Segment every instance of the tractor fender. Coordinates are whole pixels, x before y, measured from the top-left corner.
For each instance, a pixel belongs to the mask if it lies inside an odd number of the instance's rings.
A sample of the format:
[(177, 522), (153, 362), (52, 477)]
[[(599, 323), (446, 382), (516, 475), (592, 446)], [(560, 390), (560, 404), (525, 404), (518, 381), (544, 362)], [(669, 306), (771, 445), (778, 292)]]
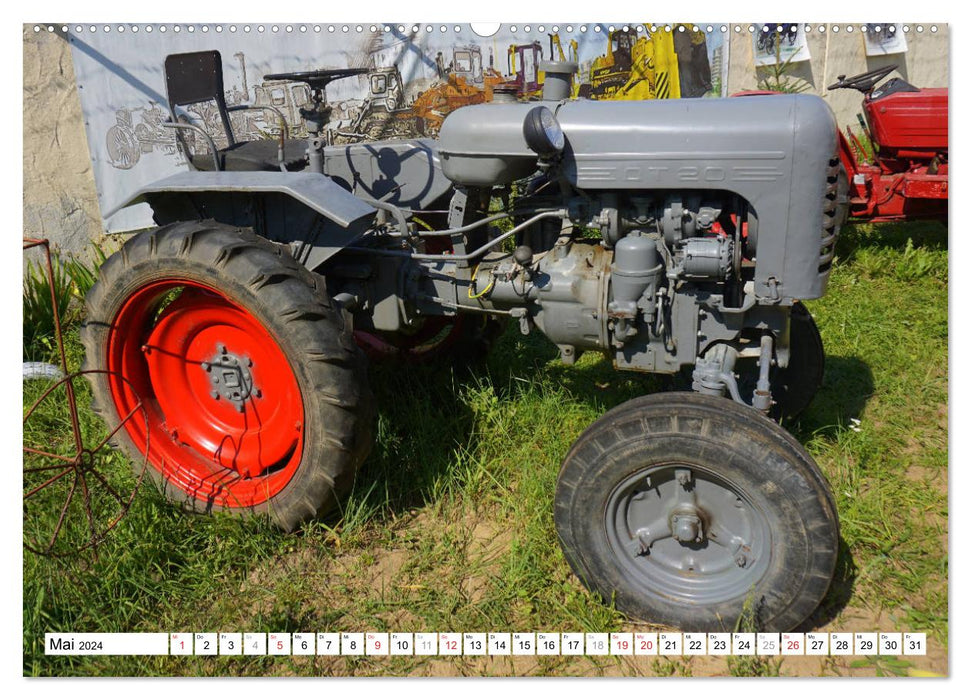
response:
[(207, 172), (191, 171), (176, 174), (140, 188), (117, 207), (106, 213), (105, 219), (128, 206), (144, 202), (151, 206), (156, 223), (160, 225), (185, 220), (212, 219), (230, 225), (252, 228), (258, 234), (276, 242), (303, 244), (302, 262), (311, 270), (351, 243), (369, 227), (377, 211), (374, 207), (335, 183), (332, 179), (319, 173), (249, 172)]

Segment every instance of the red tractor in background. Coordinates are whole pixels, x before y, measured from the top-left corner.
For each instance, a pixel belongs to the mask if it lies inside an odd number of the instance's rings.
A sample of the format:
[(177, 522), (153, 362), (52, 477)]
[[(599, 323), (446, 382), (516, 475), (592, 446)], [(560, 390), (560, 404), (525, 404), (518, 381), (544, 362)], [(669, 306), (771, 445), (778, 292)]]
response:
[(888, 66), (848, 78), (842, 74), (828, 89), (852, 88), (863, 93), (863, 116), (859, 116), (861, 126), (872, 147), (868, 150), (848, 127), (840, 136), (840, 159), (847, 176), (849, 216), (877, 222), (907, 219), (939, 219), (946, 222), (948, 199), (948, 88), (917, 88), (900, 78), (893, 78), (876, 88), (876, 84), (896, 69), (896, 65)]

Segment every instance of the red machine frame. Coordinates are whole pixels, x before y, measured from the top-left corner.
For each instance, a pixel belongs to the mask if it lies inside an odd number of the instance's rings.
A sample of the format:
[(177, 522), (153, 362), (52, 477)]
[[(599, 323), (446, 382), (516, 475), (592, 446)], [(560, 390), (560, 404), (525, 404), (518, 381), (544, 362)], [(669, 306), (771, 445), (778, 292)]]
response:
[(847, 175), (849, 216), (876, 222), (909, 219), (938, 219), (946, 221), (948, 200), (948, 88), (917, 88), (896, 77), (874, 89), (877, 83), (898, 67), (892, 65), (846, 79), (843, 75), (827, 89), (851, 88), (863, 92), (863, 115), (859, 117), (860, 123), (872, 146), (872, 155), (848, 127), (840, 136), (840, 159)]

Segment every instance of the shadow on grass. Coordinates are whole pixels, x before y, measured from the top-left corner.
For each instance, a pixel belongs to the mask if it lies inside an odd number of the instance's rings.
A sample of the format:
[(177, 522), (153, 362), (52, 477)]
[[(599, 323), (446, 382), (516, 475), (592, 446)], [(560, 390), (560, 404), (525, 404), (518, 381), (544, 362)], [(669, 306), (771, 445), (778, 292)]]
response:
[(850, 259), (859, 247), (874, 247), (902, 251), (906, 249), (908, 239), (915, 247), (933, 250), (948, 250), (948, 227), (942, 223), (935, 221), (910, 221), (896, 223), (892, 225), (859, 223), (849, 224), (842, 229), (836, 250), (838, 257), (844, 260)]
[(474, 453), (482, 440), (490, 437), (476, 433), (482, 428), (481, 418), (470, 404), (470, 395), (485, 387), (500, 405), (515, 400), (523, 382), (563, 392), (578, 403), (590, 406), (598, 415), (629, 399), (660, 390), (665, 386), (663, 377), (616, 371), (608, 359), (592, 362), (587, 358), (578, 366), (567, 366), (555, 361), (560, 353), (538, 330), (524, 337), (512, 325), (496, 344), (486, 361), (469, 367), (459, 358), (443, 358), (427, 364), (372, 363), (370, 378), (379, 413), (375, 447), (359, 473), (348, 506), (361, 512), (345, 512), (337, 516), (345, 529), (354, 520), (363, 521), (380, 512), (397, 512), (425, 506), (433, 499), (433, 487), (454, 478), (463, 454)]
[[(474, 444), (475, 415), (463, 398), (463, 391), (476, 376), (468, 371), (439, 363), (427, 365), (405, 365), (389, 363), (371, 366), (371, 384), (379, 411), (374, 446), (357, 477), (350, 502), (357, 500), (360, 507), (373, 509), (359, 516), (364, 520), (385, 507), (394, 512), (425, 506), (429, 501), (429, 490), (437, 480), (453, 467), (457, 448)], [(348, 527), (351, 514), (344, 513), (344, 525)]]
[[(513, 326), (500, 339), (485, 363), (470, 369), (445, 359), (426, 365), (377, 364), (372, 367), (371, 380), (380, 414), (374, 450), (360, 471), (350, 500), (351, 508), (359, 511), (342, 513), (345, 528), (357, 520), (362, 522), (381, 512), (397, 512), (429, 505), (434, 486), (452, 478), (462, 453), (474, 453), (484, 436), (478, 435), (479, 419), (468, 401), (468, 393), (486, 385), (500, 403), (515, 399), (518, 382), (534, 382), (558, 391), (564, 390), (572, 399), (593, 409), (597, 416), (635, 397), (662, 391), (684, 389), (675, 377), (617, 371), (608, 358), (593, 361), (586, 356), (578, 365), (568, 366), (555, 361), (558, 356), (557, 348), (538, 332), (523, 337)], [(859, 358), (832, 356), (828, 358), (823, 385), (809, 409), (797, 424), (787, 426), (802, 443), (816, 437), (833, 439), (850, 425), (851, 419), (860, 416), (875, 387), (870, 367)]]
[(575, 365), (567, 365), (557, 361), (559, 350), (536, 330), (528, 336), (507, 333), (507, 344), (495, 352), (495, 361), (490, 360), (490, 375), (498, 386), (509, 386), (512, 378), (525, 378), (566, 390), (573, 399), (602, 413), (630, 399), (674, 387), (671, 378), (661, 375), (619, 370), (614, 368), (610, 359), (592, 352), (583, 355)]
[(851, 426), (851, 419), (859, 417), (874, 392), (874, 377), (868, 364), (856, 357), (827, 356), (823, 384), (810, 406), (795, 425), (787, 427), (799, 441), (804, 443), (814, 436), (820, 436), (829, 439), (835, 439), (839, 432)]

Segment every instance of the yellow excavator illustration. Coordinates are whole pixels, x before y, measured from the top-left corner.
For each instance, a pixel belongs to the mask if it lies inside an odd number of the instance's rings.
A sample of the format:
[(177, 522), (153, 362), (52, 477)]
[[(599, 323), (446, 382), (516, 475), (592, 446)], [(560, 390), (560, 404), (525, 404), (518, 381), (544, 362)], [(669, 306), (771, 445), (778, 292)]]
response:
[(639, 31), (634, 27), (622, 28), (609, 32), (606, 53), (594, 60), (590, 68), (589, 81), (580, 86), (579, 94), (593, 99), (630, 100), (657, 99), (670, 99), (682, 97), (681, 80), (679, 65), (679, 53), (676, 49), (676, 43), (684, 44), (680, 53), (690, 54), (699, 45), (704, 52), (705, 37), (703, 32), (694, 30), (692, 25), (673, 25), (671, 32), (659, 27), (656, 32)]
[(553, 54), (553, 48), (556, 48), (558, 55), (558, 60), (562, 62), (569, 61), (578, 62), (578, 43), (575, 39), (571, 39), (569, 45), (569, 56), (564, 52), (559, 35), (557, 33), (549, 35), (551, 47), (551, 58)]

